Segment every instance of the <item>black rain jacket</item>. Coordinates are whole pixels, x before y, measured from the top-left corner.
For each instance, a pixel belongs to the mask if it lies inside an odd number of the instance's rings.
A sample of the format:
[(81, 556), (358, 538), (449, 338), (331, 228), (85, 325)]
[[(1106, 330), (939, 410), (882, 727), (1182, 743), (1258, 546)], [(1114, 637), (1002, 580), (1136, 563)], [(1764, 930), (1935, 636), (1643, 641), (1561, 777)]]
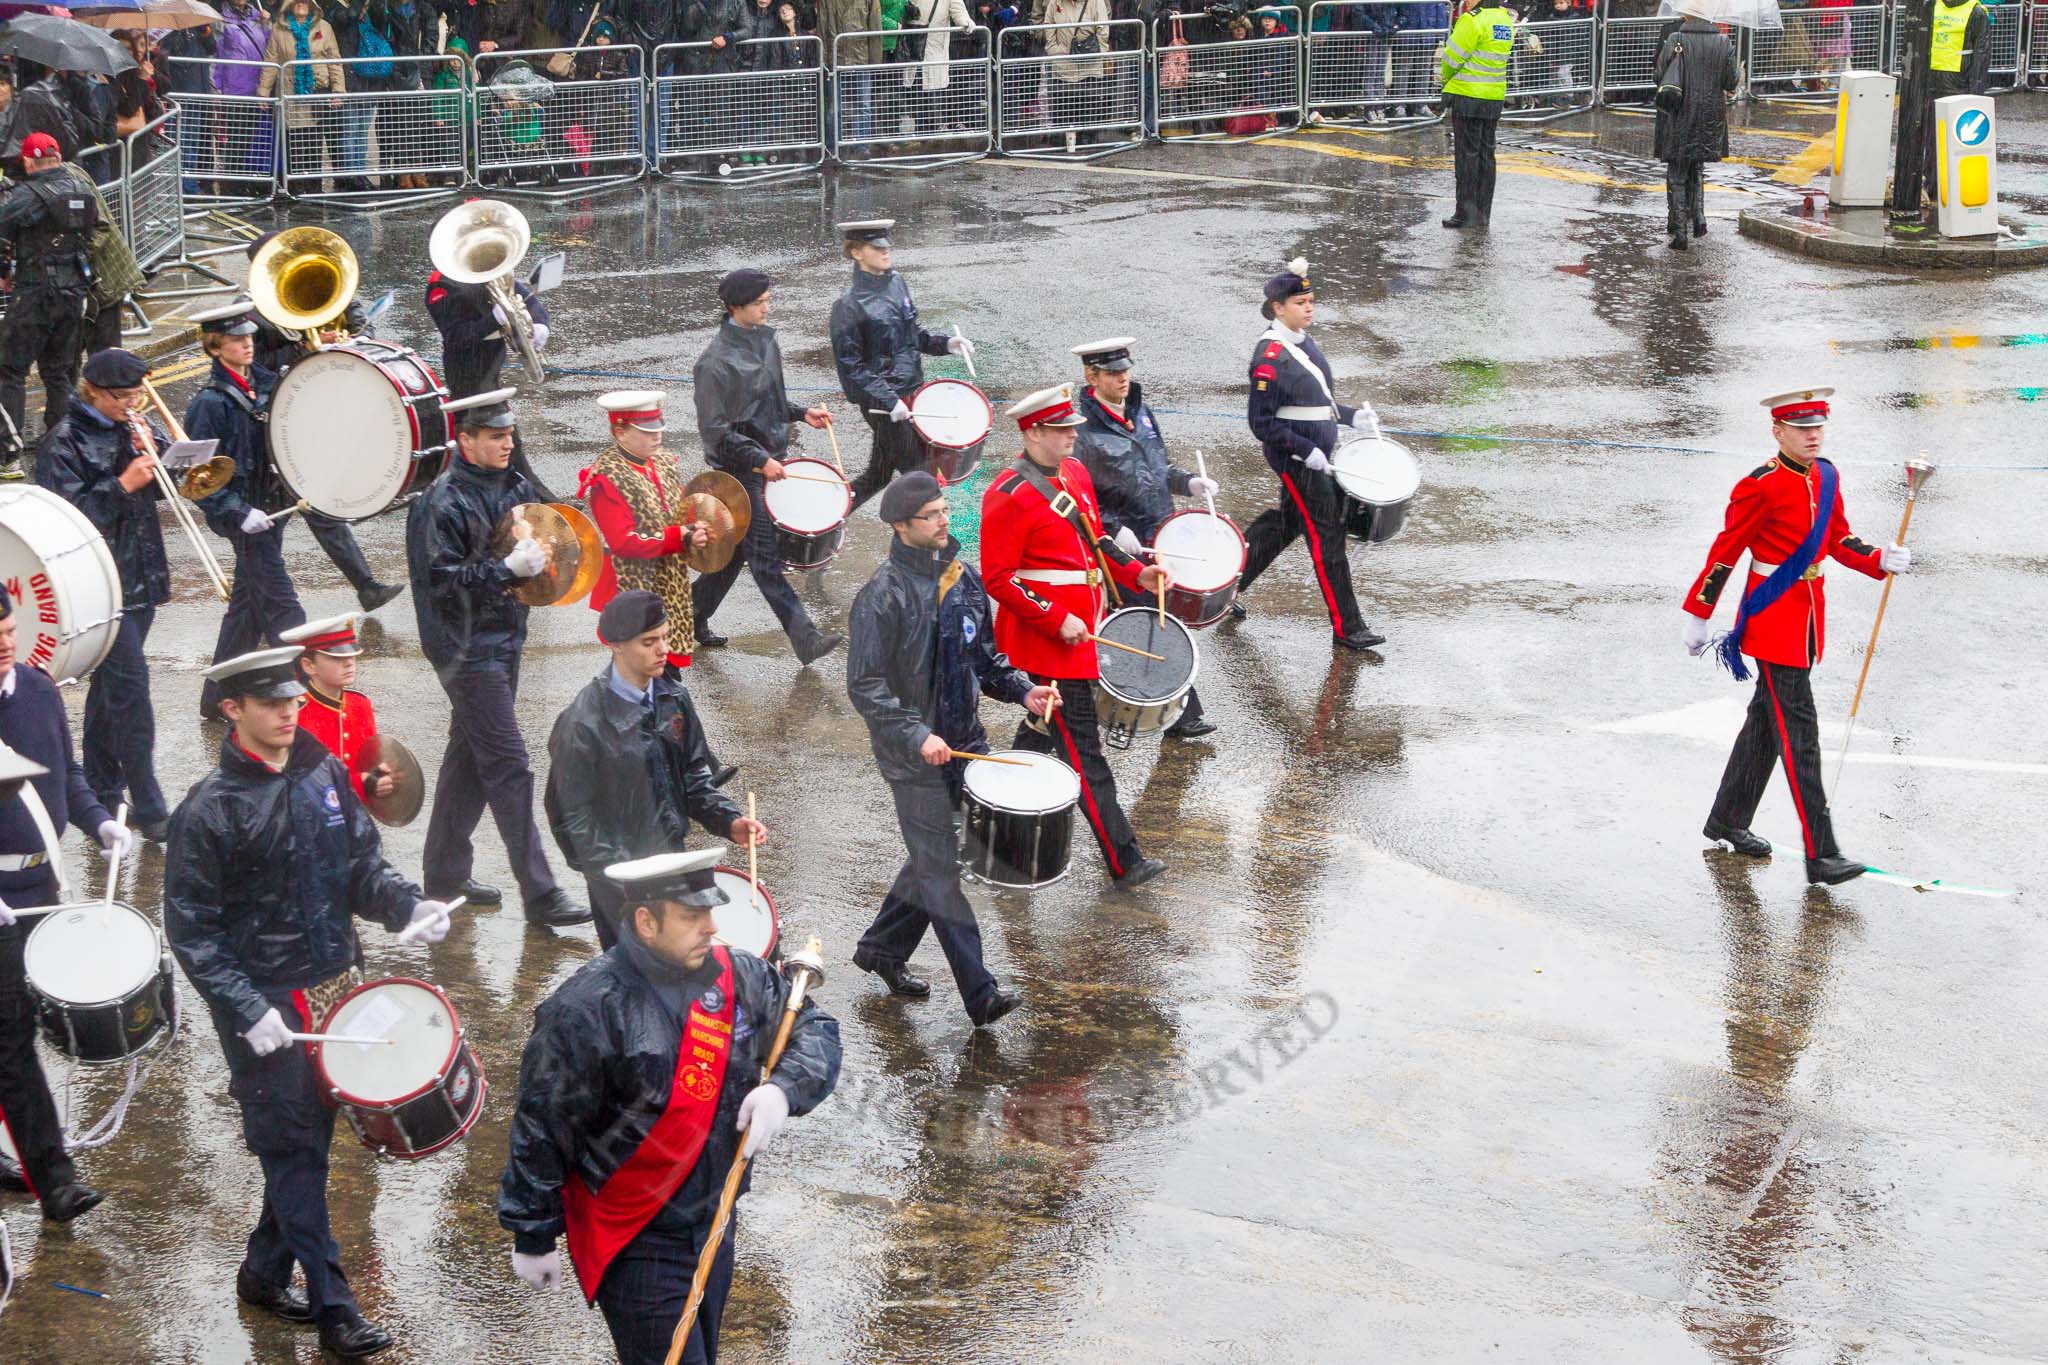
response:
[(922, 355), (946, 355), (948, 338), (922, 329), (907, 282), (894, 270), (878, 276), (855, 267), (853, 282), (834, 304), (830, 316), (830, 336), (836, 370), (845, 396), (862, 408), (886, 413), (924, 382)]
[(1188, 495), (1192, 474), (1171, 464), (1162, 432), (1151, 410), (1144, 405), (1141, 385), (1133, 382), (1126, 398), (1125, 418), (1119, 417), (1097, 397), (1092, 387), (1083, 392), (1075, 407), (1088, 419), (1078, 432), (1074, 455), (1087, 467), (1097, 494), (1104, 531), (1113, 536), (1119, 528), (1127, 525), (1142, 542), (1150, 543), (1162, 522), (1174, 512), (1173, 495)]
[(515, 505), (540, 500), (516, 469), (488, 470), (471, 464), (457, 453), (449, 466), (408, 510), (406, 530), (408, 568), (423, 654), (441, 675), (510, 670), (516, 665), (526, 634), (529, 609), (509, 591), (519, 580), (502, 564), (503, 554), (492, 550), (492, 531)]
[(709, 466), (736, 475), (758, 471), (770, 459), (781, 460), (788, 450), (790, 424), (803, 418), (805, 409), (789, 400), (785, 388), (781, 353), (773, 327), (744, 328), (727, 318), (693, 368), (694, 393), (700, 436)]
[(239, 534), (241, 520), (252, 507), (271, 512), (294, 503), (271, 464), (266, 437), (267, 412), (279, 375), (257, 364), (250, 369), (250, 391), (244, 391), (221, 361), (215, 359), (205, 385), (187, 407), (184, 425), (192, 440), (216, 439), (220, 443), (216, 454), (233, 459), (236, 467), (233, 479), (220, 491), (198, 503), (213, 531), (225, 537)]

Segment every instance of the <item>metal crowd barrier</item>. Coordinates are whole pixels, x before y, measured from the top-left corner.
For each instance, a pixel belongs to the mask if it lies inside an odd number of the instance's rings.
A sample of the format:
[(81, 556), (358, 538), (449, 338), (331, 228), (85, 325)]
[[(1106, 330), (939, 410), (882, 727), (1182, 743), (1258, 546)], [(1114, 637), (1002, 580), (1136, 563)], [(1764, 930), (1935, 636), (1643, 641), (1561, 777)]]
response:
[[(458, 189), (469, 176), (466, 131), (471, 122), (467, 68), (455, 69), (457, 85), (434, 89), (434, 77), (450, 69), (450, 58), (437, 55), (284, 63), (276, 80), (285, 153), (280, 188), (290, 198), (339, 201), (361, 207), (381, 207)], [(341, 68), (345, 89), (339, 93), (317, 89), (320, 68)], [(397, 186), (396, 176), (425, 177), (430, 183), (423, 189)], [(311, 70), (314, 87), (304, 94), (296, 89), (301, 71)], [(389, 63), (389, 74), (367, 77), (363, 68)]]
[(1511, 59), (1505, 119), (1519, 123), (1546, 122), (1589, 110), (1594, 104), (1598, 46), (1596, 21), (1590, 16), (1578, 19), (1543, 20), (1519, 26)]
[(1608, 12), (1612, 0), (1603, 0), (1599, 88), (1600, 99), (1605, 103), (1613, 102), (1610, 97), (1617, 92), (1642, 97), (1628, 102), (1650, 102), (1656, 87), (1655, 62), (1664, 34), (1678, 25), (1679, 20), (1655, 15), (1616, 17)]
[(2048, 3), (2031, 5), (2027, 27), (2028, 37), (2028, 55), (2026, 63), (2027, 83), (2030, 88), (2048, 89)]
[[(217, 201), (267, 201), (278, 190), (278, 100), (253, 94), (267, 72), (274, 88), (280, 69), (268, 63), (172, 57), (173, 75), (197, 75), (206, 89), (173, 93), (169, 98), (183, 112), (179, 125), (187, 198)], [(222, 85), (247, 88), (243, 93), (223, 93)]]
[[(981, 159), (994, 147), (989, 30), (978, 26), (970, 33), (942, 29), (931, 35), (948, 37), (948, 51), (945, 60), (913, 60), (905, 54), (912, 41), (926, 38), (922, 30), (842, 32), (835, 41), (833, 82), (835, 146), (842, 165), (921, 169)], [(878, 63), (846, 63), (840, 59), (849, 42), (879, 37), (897, 39), (895, 58)]]
[(185, 243), (181, 156), (176, 123), (181, 111), (173, 108), (122, 141), (123, 172), (118, 212), (123, 232), (140, 266), (146, 273), (169, 259), (183, 257)]
[(825, 160), (825, 69), (822, 39), (810, 37), (743, 41), (739, 46), (740, 71), (722, 73), (701, 71), (700, 62), (714, 50), (710, 43), (665, 44), (656, 50), (652, 94), (655, 131), (653, 161), (656, 172), (677, 179), (746, 182), (816, 170)]
[[(1383, 124), (1400, 127), (1418, 126), (1442, 120), (1437, 50), (1449, 33), (1445, 27), (1396, 28), (1394, 32), (1378, 32), (1376, 28), (1395, 27), (1418, 7), (1407, 0), (1319, 0), (1312, 7), (1306, 46), (1305, 108), (1325, 122)], [(1328, 18), (1326, 28), (1315, 27), (1325, 14)]]
[(1886, 33), (1886, 5), (1878, 4), (1818, 9), (1781, 9), (1784, 28), (1748, 33), (1747, 71), (1751, 98), (1826, 100), (1834, 97), (1844, 70), (1875, 71), (1883, 58)]
[[(1159, 135), (1162, 141), (1242, 142), (1298, 128), (1303, 120), (1303, 40), (1297, 35), (1229, 41), (1195, 42), (1171, 47), (1164, 39), (1166, 19), (1155, 21), (1154, 72), (1159, 94)], [(1172, 58), (1178, 67), (1177, 79), (1163, 70)]]
[[(469, 79), (473, 94), (473, 167), (477, 181), (487, 186), (574, 194), (638, 179), (647, 160), (644, 52), (637, 46), (603, 45), (590, 47), (493, 51), (473, 58)], [(555, 57), (569, 58), (567, 74), (557, 77), (546, 72)], [(504, 79), (521, 68), (533, 76), (529, 81)]]
[[(998, 42), (997, 147), (1005, 154), (1069, 160), (1091, 160), (1139, 145), (1146, 139), (1145, 90), (1147, 62), (1142, 21), (1131, 19), (1095, 24), (1022, 25), (1003, 29)], [(1046, 50), (1051, 35), (1062, 35), (1067, 50), (1055, 53)], [(1076, 54), (1072, 45), (1086, 42), (1092, 34), (1096, 50)], [(1132, 40), (1118, 48), (1117, 38)]]

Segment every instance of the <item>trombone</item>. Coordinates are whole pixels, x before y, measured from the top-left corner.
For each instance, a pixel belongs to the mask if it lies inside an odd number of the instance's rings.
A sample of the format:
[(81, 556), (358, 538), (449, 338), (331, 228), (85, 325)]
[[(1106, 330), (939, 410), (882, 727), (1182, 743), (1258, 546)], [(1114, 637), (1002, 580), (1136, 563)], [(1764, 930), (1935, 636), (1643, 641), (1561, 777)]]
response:
[(255, 308), (265, 319), (283, 331), (295, 334), (311, 349), (319, 349), (319, 331), (343, 316), (357, 289), (360, 275), (357, 259), (345, 240), (330, 230), (308, 226), (284, 230), (258, 250), (249, 265), (248, 292)]
[(512, 275), (529, 248), (532, 233), (526, 219), (515, 207), (502, 201), (479, 199), (457, 206), (442, 217), (431, 232), (429, 250), (432, 264), (443, 276), (460, 283), (483, 284), (505, 319), (505, 340), (518, 355), (531, 383), (541, 384), (545, 377), (531, 318), (514, 285)]
[[(159, 461), (151, 469), (164, 499), (194, 548), (220, 599), (230, 600), (231, 586), (208, 542), (202, 534), (189, 500), (201, 499), (227, 485), (236, 470), (233, 460), (218, 455), (195, 466), (175, 482)], [(188, 440), (184, 428), (146, 377), (141, 386), (176, 441)], [(154, 435), (140, 412), (131, 412), (129, 422), (140, 447), (153, 458), (157, 453)]]

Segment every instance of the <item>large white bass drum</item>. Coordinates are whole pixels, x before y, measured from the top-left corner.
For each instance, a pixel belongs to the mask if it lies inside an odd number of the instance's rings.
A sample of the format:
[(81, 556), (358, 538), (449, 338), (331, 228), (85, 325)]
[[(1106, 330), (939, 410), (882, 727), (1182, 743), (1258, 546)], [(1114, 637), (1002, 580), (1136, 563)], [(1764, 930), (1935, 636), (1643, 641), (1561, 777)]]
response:
[(79, 678), (96, 668), (113, 645), (121, 617), (122, 589), (115, 561), (101, 533), (84, 514), (60, 496), (33, 484), (0, 485), (0, 578), (13, 604), (18, 627), (17, 658), (46, 671), (59, 682)]

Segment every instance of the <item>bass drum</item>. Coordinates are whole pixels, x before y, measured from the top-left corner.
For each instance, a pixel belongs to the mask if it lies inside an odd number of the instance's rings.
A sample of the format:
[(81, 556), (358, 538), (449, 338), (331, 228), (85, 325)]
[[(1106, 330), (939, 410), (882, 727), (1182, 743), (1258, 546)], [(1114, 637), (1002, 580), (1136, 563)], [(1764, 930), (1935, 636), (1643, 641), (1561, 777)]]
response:
[(443, 406), (448, 394), (419, 354), (408, 348), (373, 338), (359, 338), (312, 353), (295, 362), (280, 380), (271, 403), (267, 425), (269, 454), (286, 486), (315, 511), (338, 520), (357, 523), (389, 510), (408, 494), (422, 490), (444, 469), (450, 454), (450, 426)]
[(16, 620), (21, 623), (17, 644), (18, 659), (44, 669), (59, 683), (82, 677), (99, 665), (113, 644), (121, 616), (123, 595), (117, 568), (102, 534), (78, 509), (57, 494), (31, 484), (0, 485), (0, 578), (16, 608)]

